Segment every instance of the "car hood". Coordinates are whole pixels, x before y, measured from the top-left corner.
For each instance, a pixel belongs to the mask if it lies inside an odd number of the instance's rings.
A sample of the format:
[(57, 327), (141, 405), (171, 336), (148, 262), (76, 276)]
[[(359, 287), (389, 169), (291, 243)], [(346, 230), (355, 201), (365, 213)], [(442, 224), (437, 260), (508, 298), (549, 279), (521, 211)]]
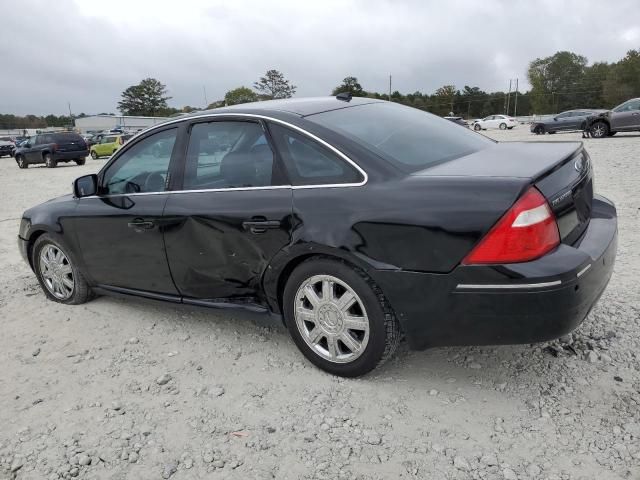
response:
[(533, 179), (538, 177), (540, 173), (548, 170), (560, 160), (565, 159), (575, 154), (577, 150), (582, 149), (582, 142), (503, 142), (489, 147), (471, 154), (439, 164), (421, 171), (415, 172), (413, 176), (445, 176), (492, 177), (527, 178)]

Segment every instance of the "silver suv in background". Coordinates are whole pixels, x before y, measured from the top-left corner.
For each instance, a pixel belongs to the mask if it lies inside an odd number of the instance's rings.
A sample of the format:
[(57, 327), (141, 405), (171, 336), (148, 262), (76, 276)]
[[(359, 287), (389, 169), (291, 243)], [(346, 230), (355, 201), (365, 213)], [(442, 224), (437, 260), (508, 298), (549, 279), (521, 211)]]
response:
[(585, 133), (595, 138), (601, 138), (614, 135), (619, 132), (632, 131), (640, 131), (640, 98), (633, 98), (610, 110), (587, 118), (585, 129)]

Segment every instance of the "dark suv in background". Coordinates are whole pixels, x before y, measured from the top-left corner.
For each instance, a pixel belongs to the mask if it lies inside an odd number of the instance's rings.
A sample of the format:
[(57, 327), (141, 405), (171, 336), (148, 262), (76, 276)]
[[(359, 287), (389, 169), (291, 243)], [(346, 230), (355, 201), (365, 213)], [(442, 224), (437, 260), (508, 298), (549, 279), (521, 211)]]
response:
[(609, 111), (608, 111), (589, 117), (585, 126), (585, 132), (595, 138), (601, 138), (614, 135), (619, 132), (632, 131), (640, 131), (640, 98), (634, 98), (627, 101)]
[(59, 162), (65, 162), (74, 161), (79, 165), (84, 165), (89, 152), (87, 145), (83, 138), (78, 134), (70, 132), (60, 132), (58, 133), (43, 133), (32, 137), (19, 148), (15, 151), (15, 158), (19, 168), (27, 168), (31, 164), (40, 164), (44, 163), (48, 168), (55, 168)]

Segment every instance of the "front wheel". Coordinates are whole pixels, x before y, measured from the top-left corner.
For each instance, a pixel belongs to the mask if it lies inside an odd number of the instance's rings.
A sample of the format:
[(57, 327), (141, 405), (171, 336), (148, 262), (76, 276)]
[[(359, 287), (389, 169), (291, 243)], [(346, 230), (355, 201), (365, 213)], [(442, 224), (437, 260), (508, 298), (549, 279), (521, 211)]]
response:
[(90, 153), (91, 158), (95, 160), (99, 157), (98, 156), (97, 154), (93, 149)]
[(53, 159), (52, 155), (48, 153), (44, 155), (44, 158), (46, 167), (49, 168), (55, 168), (57, 165), (57, 161)]
[(28, 164), (25, 159), (24, 156), (20, 155), (16, 157), (16, 161), (20, 169), (24, 169), (28, 168)]
[(590, 129), (591, 137), (596, 138), (603, 138), (609, 135), (609, 128), (607, 124), (603, 122), (596, 122), (591, 125)]
[(79, 304), (87, 302), (92, 296), (91, 290), (82, 274), (73, 262), (66, 248), (59, 240), (48, 234), (44, 234), (37, 239), (32, 250), (32, 265), (41, 286), (46, 296), (51, 300), (66, 304)]
[(615, 136), (618, 133), (615, 131), (610, 131), (608, 134), (609, 137)]
[(362, 271), (337, 260), (322, 258), (315, 258), (306, 261), (294, 270), (287, 282), (283, 297), (283, 306), (286, 323), (293, 340), (305, 356), (316, 366), (332, 374), (347, 377), (356, 377), (368, 373), (393, 355), (399, 342), (400, 334), (398, 321), (379, 287)]
[(499, 125), (499, 129), (501, 130), (505, 130), (507, 127), (506, 123), (502, 123)]
[(475, 124), (474, 126), (474, 130), (476, 131), (480, 131), (481, 130), (481, 126), (479, 124)]

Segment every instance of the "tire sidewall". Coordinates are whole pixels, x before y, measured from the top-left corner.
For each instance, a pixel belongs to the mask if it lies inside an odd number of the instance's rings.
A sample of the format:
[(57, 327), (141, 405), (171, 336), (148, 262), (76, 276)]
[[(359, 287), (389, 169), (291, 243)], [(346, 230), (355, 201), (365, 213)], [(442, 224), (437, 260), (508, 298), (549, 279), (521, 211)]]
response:
[(476, 131), (480, 131), (481, 130), (481, 126), (479, 124), (475, 124), (474, 126), (474, 130)]
[(19, 168), (23, 169), (27, 168), (28, 165), (24, 156), (20, 155), (17, 159), (17, 161)]
[[(344, 262), (320, 258), (304, 262), (293, 271), (286, 284), (283, 297), (283, 311), (286, 325), (297, 346), (309, 361), (321, 369), (335, 375), (350, 377), (363, 375), (375, 368), (381, 360), (385, 350), (386, 338), (385, 313), (376, 294), (361, 274)], [(301, 284), (312, 276), (324, 274), (335, 276), (347, 284), (357, 293), (364, 305), (369, 321), (369, 340), (364, 352), (352, 362), (343, 364), (330, 362), (317, 355), (306, 343), (297, 327), (294, 314), (295, 306), (295, 296)]]
[(506, 130), (507, 128), (507, 127), (506, 123), (502, 123), (499, 125), (499, 129), (502, 130)]
[(48, 168), (52, 168), (56, 167), (56, 163), (51, 154), (46, 154), (44, 157), (46, 167)]
[[(52, 233), (48, 233), (40, 236), (33, 245), (31, 260), (34, 272), (39, 282), (41, 287), (48, 299), (63, 304), (74, 304), (86, 302), (88, 288), (85, 280), (77, 265), (77, 262), (70, 250), (58, 235)], [(45, 284), (41, 272), (39, 258), (41, 251), (48, 245), (53, 245), (60, 249), (67, 258), (71, 265), (74, 281), (74, 287), (73, 294), (68, 298), (63, 300), (56, 297), (51, 293)]]
[[(592, 124), (590, 128), (591, 137), (594, 138), (603, 138), (607, 137), (609, 133), (609, 129), (606, 123), (602, 122), (597, 122), (593, 124)], [(599, 126), (600, 124), (604, 130), (604, 134), (599, 136), (594, 135), (595, 128)]]
[(95, 151), (91, 151), (90, 155), (94, 160), (98, 158), (98, 156), (96, 152)]

